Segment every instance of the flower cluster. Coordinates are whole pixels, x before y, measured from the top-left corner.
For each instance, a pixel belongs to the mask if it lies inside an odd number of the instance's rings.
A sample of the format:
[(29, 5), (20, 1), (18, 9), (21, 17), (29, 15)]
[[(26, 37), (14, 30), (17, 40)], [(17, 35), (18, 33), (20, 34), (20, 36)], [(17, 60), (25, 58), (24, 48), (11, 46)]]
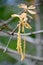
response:
[[(30, 5), (29, 7), (25, 4), (21, 4), (19, 5), (18, 6), (18, 7), (23, 9), (25, 11), (23, 12), (28, 12), (30, 14), (35, 15), (36, 13), (35, 9), (37, 8), (33, 5)], [(29, 15), (28, 16), (31, 20), (33, 17)]]
[[(28, 7), (26, 6), (28, 5), (22, 4), (21, 4), (17, 7), (22, 8), (24, 9), (24, 13), (23, 11), (20, 15), (16, 14), (10, 15), (13, 17), (18, 17), (19, 19), (18, 27), (18, 31), (17, 44), (17, 48), (18, 52), (21, 56), (21, 60), (23, 60), (25, 57), (25, 45), (26, 47), (25, 42), (25, 37), (24, 40), (24, 45), (23, 49), (24, 47), (24, 52), (23, 52), (21, 40), (21, 37), (20, 32), (22, 27), (22, 32), (25, 32), (25, 28), (30, 29), (32, 28), (28, 22), (27, 23), (28, 19), (27, 15), (28, 17), (27, 13), (28, 12), (31, 14), (36, 14), (36, 12), (32, 10), (36, 9), (35, 8), (35, 7), (36, 6), (32, 5)], [(32, 16), (29, 15), (29, 19), (30, 17), (32, 20)]]

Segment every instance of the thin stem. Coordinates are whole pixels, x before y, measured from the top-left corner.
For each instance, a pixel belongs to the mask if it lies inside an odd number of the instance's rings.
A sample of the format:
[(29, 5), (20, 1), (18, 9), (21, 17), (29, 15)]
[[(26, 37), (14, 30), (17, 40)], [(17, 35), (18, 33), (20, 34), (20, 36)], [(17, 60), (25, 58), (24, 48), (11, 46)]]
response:
[(17, 25), (12, 32), (11, 35), (13, 35), (18, 26), (19, 25)]
[[(22, 32), (20, 35), (27, 35), (38, 34), (43, 32), (43, 30), (39, 30), (41, 31), (37, 31), (28, 33), (23, 34)], [(17, 36), (17, 33), (13, 33), (16, 34)]]
[(4, 51), (2, 52), (6, 52), (6, 50), (12, 38), (12, 36), (14, 32), (17, 28), (19, 26), (16, 26), (14, 30), (13, 28), (12, 35), (11, 34), (10, 38)]
[(7, 49), (10, 42), (12, 38), (12, 35), (11, 35), (8, 42), (6, 47), (5, 48), (3, 52), (6, 52), (6, 48)]
[(12, 34), (11, 34), (12, 36), (18, 27), (20, 23), (21, 25), (20, 21), (18, 25), (17, 23), (17, 25), (12, 32)]
[[(40, 61), (43, 61), (43, 58), (42, 57), (34, 56), (27, 54), (26, 53), (26, 58), (29, 59), (29, 58), (32, 59)], [(6, 52), (11, 54), (18, 55), (17, 59), (19, 57), (18, 52), (13, 50), (9, 48), (8, 47)], [(5, 47), (0, 45), (0, 50), (4, 50), (5, 48)]]

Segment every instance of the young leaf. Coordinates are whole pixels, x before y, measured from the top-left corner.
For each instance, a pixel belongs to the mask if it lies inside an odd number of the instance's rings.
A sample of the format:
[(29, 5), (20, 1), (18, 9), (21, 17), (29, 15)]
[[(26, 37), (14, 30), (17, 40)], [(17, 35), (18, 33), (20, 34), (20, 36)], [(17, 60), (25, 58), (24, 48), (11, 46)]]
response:
[(18, 17), (20, 16), (16, 14), (12, 14), (14, 15), (11, 15), (11, 17)]
[(32, 5), (27, 8), (29, 9), (33, 9), (37, 8), (33, 5)]
[(36, 14), (36, 12), (31, 10), (29, 10), (27, 11), (31, 14)]

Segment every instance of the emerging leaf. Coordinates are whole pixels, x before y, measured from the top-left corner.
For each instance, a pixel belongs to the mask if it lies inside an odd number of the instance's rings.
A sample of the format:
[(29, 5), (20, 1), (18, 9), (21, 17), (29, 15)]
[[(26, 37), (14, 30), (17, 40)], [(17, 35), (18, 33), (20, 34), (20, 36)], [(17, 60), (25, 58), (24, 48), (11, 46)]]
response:
[(14, 15), (11, 15), (11, 17), (18, 17), (20, 16), (16, 14), (12, 14)]
[(33, 5), (32, 5), (27, 8), (29, 9), (33, 9), (37, 8)]
[(27, 5), (23, 4), (18, 5), (19, 8), (27, 9)]
[(36, 14), (36, 12), (31, 10), (29, 10), (27, 11), (31, 14)]

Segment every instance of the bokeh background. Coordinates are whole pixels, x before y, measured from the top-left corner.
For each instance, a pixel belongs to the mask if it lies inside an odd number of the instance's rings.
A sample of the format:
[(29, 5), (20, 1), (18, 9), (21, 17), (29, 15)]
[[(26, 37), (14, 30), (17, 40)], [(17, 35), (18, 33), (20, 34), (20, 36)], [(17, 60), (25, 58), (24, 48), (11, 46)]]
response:
[[(6, 37), (2, 31), (4, 31), (4, 32), (8, 31), (12, 31), (12, 29), (14, 29), (17, 24), (19, 20), (20, 19), (16, 18), (12, 19), (11, 16), (12, 14), (17, 13), (17, 14), (23, 10), (19, 8), (18, 7), (17, 5), (21, 3), (24, 3), (28, 5), (32, 4), (34, 1), (32, 0), (0, 0), (0, 30), (1, 29), (3, 30), (1, 31), (0, 32), (0, 46), (2, 46), (6, 47), (8, 41), (10, 37), (9, 35), (7, 36)], [(42, 32), (38, 34), (34, 34), (30, 35), (27, 37), (26, 38), (26, 54), (31, 55), (37, 57), (43, 57), (43, 31)], [(25, 60), (21, 62), (20, 59), (18, 61), (16, 57), (13, 53), (7, 53), (6, 51), (4, 54), (2, 49), (0, 49), (0, 65), (43, 65), (43, 61), (37, 60), (33, 58), (31, 60), (30, 58), (26, 59)], [(35, 20), (33, 15), (33, 20), (29, 20), (31, 21), (29, 22), (32, 27), (32, 29), (30, 30), (25, 29), (25, 33), (33, 32), (36, 31), (43, 30), (43, 4), (43, 0), (35, 0), (37, 1), (36, 4), (37, 5), (39, 6), (36, 6), (40, 9), (36, 11), (38, 11), (38, 18), (37, 20), (37, 16)], [(9, 48), (15, 51), (16, 50), (17, 52), (16, 47), (17, 43), (17, 39), (16, 38), (12, 38), (12, 39), (8, 47)], [(7, 25), (5, 25), (1, 26), (4, 22), (6, 22), (9, 21)], [(23, 44), (23, 39), (22, 42)], [(8, 28), (7, 26), (8, 24)]]

